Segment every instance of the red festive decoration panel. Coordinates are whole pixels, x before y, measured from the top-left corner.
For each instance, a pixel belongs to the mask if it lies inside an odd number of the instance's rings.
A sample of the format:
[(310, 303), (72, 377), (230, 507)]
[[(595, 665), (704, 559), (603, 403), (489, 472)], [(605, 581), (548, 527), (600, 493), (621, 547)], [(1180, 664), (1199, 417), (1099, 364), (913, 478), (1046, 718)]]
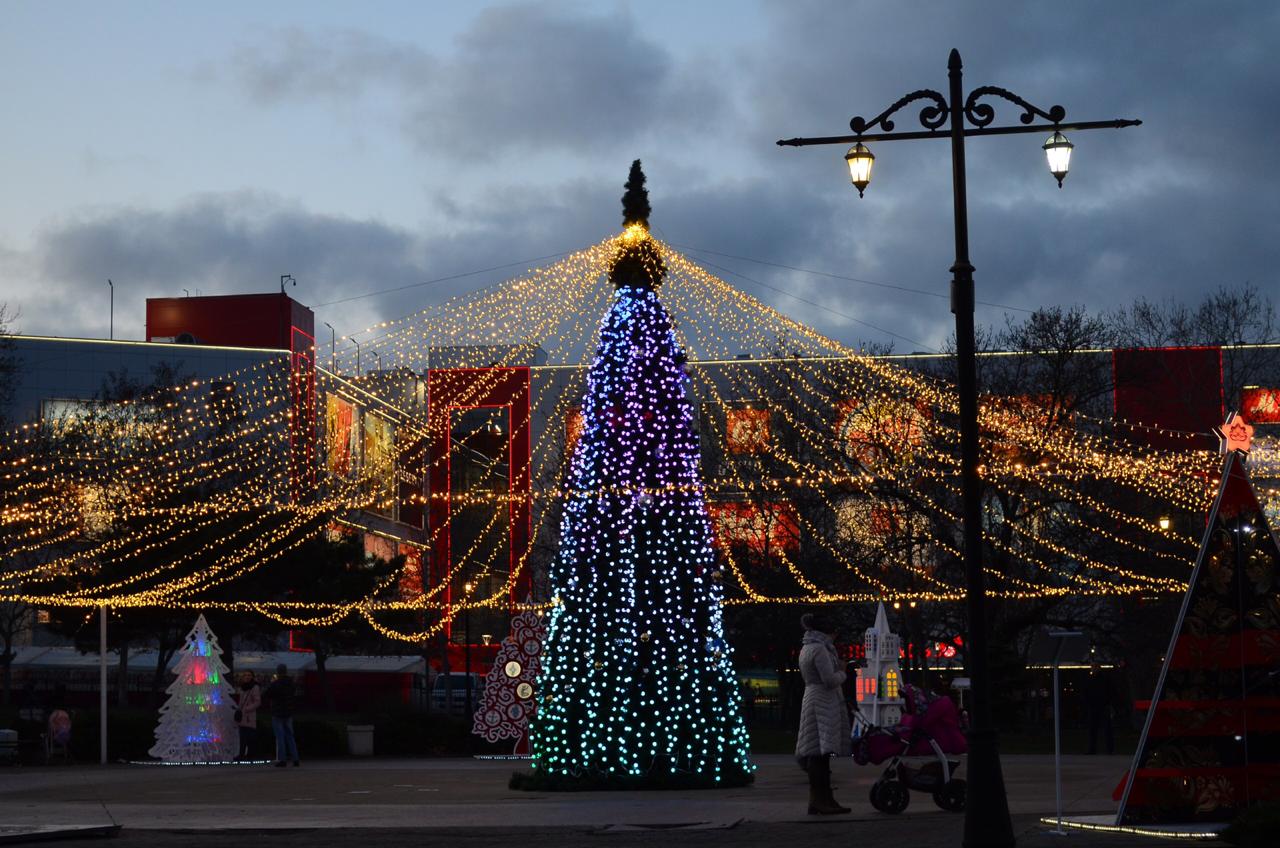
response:
[(715, 544), (720, 547), (745, 546), (754, 553), (765, 555), (771, 549), (777, 552), (797, 550), (799, 541), (798, 520), (794, 506), (788, 502), (772, 502), (764, 504), (745, 502), (718, 502), (708, 504)]
[(1280, 680), (1274, 672), (1280, 667), (1280, 551), (1248, 476), (1241, 453), (1228, 453), (1219, 493), (1147, 717), (1133, 765), (1120, 792), (1119, 824), (1227, 822), (1255, 803), (1280, 801)]
[(1248, 422), (1255, 424), (1280, 424), (1280, 388), (1255, 387), (1244, 387), (1242, 395), (1242, 409), (1244, 417)]
[(753, 408), (727, 408), (726, 413), (726, 447), (729, 452), (737, 455), (762, 453), (768, 450), (770, 443), (770, 410)]
[(472, 732), (490, 742), (511, 739), (516, 740), (514, 753), (523, 754), (529, 751), (528, 728), (530, 719), (536, 710), (538, 694), (537, 681), (540, 670), (540, 660), (546, 636), (545, 620), (538, 612), (530, 610), (514, 616), (511, 623), (511, 633), (502, 641), (487, 676), (483, 696), (473, 718)]

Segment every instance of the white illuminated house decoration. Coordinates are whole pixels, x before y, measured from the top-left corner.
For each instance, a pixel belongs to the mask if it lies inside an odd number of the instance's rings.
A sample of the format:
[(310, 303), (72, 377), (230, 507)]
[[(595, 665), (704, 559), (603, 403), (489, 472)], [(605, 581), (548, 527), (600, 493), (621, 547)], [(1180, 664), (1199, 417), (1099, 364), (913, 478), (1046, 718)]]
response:
[(864, 640), (866, 667), (858, 669), (855, 690), (858, 709), (863, 717), (874, 726), (894, 726), (900, 722), (904, 702), (901, 696), (901, 673), (899, 663), (901, 651), (900, 637), (890, 631), (884, 606), (881, 602), (878, 607), (874, 625), (866, 630)]

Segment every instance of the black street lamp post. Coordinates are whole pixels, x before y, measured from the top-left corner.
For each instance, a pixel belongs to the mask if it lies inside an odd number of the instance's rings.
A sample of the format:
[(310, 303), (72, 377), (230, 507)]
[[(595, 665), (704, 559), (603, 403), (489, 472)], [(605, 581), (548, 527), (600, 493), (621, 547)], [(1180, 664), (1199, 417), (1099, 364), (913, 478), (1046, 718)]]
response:
[[(1065, 108), (1055, 105), (1046, 112), (1006, 89), (983, 85), (963, 95), (961, 58), (956, 49), (949, 56), (949, 99), (933, 89), (911, 91), (869, 122), (859, 115), (850, 120), (851, 136), (785, 139), (777, 142), (781, 146), (853, 144), (846, 156), (852, 181), (861, 195), (870, 181), (874, 159), (866, 142), (946, 138), (951, 140), (954, 214), (955, 261), (952, 266), (951, 309), (955, 316), (960, 418), (964, 553), (968, 626), (966, 665), (971, 681), (972, 703), (964, 844), (968, 848), (1004, 848), (1015, 844), (998, 753), (997, 734), (991, 715), (983, 564), (981, 492), (978, 471), (978, 395), (975, 354), (973, 266), (969, 258), (965, 164), (965, 137), (1052, 131), (1044, 146), (1052, 174), (1060, 186), (1067, 172), (1072, 146), (1062, 131), (1138, 126), (1142, 121), (1122, 119), (1108, 121), (1065, 123)], [(1003, 99), (1023, 109), (1020, 126), (993, 126), (995, 108), (981, 99), (991, 96)], [(893, 114), (921, 99), (927, 102), (918, 115), (923, 131), (894, 133)], [(1037, 117), (1049, 123), (1033, 124)], [(867, 133), (878, 126), (883, 132)]]
[(336, 374), (336, 355), (335, 351), (336, 345), (336, 331), (329, 322), (323, 322), (325, 326), (331, 330), (331, 357), (330, 372)]

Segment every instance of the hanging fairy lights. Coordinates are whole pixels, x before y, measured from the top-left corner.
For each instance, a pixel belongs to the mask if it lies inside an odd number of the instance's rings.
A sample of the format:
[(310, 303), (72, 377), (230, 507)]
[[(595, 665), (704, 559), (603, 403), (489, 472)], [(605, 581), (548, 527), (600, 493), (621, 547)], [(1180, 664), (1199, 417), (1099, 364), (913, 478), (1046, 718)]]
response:
[[(0, 576), (0, 597), (40, 605), (197, 608), (231, 604), (281, 620), (332, 623), (357, 614), (389, 637), (419, 639), (436, 632), (464, 609), (509, 607), (512, 590), (536, 563), (529, 551), (516, 552), (484, 593), (446, 604), (443, 588), (465, 574), (498, 574), (499, 535), (449, 563), (417, 597), (391, 601), (381, 594), (290, 608), (254, 595), (227, 602), (213, 592), (252, 584), (251, 577), (333, 523), (405, 506), (492, 507), (494, 519), (527, 498), (533, 536), (611, 504), (747, 501), (808, 504), (794, 519), (805, 544), (842, 569), (838, 578), (816, 574), (807, 557), (781, 550), (775, 564), (792, 581), (779, 592), (755, 585), (760, 572), (729, 545), (712, 552), (724, 574), (716, 596), (725, 603), (828, 602), (865, 597), (950, 601), (962, 595), (958, 576), (935, 564), (955, 555), (957, 538), (938, 528), (956, 519), (953, 501), (959, 483), (957, 395), (945, 381), (850, 349), (734, 288), (661, 242), (632, 228), (544, 267), (352, 335), (380, 353), (380, 372), (355, 374), (355, 349), (337, 352), (334, 372), (316, 368), (316, 408), (295, 408), (289, 357), (271, 358), (214, 380), (191, 380), (54, 425), (22, 425), (0, 435), (0, 540), (7, 554)], [(1015, 521), (998, 511), (987, 514), (1009, 537), (986, 534), (990, 550), (1010, 566), (988, 572), (1005, 597), (1175, 592), (1185, 579), (1195, 541), (1183, 520), (1161, 528), (1159, 516), (1195, 514), (1206, 506), (1215, 482), (1217, 457), (1209, 450), (1163, 450), (1135, 445), (1127, 434), (1153, 432), (1195, 444), (1196, 435), (1080, 414), (1050, 424), (1031, 399), (983, 398), (980, 411), (983, 481), (991, 494), (1045, 514), (1045, 521)], [(567, 454), (571, 415), (592, 380), (586, 365), (606, 341), (601, 314), (636, 317), (664, 307), (670, 318), (704, 459), (693, 475), (644, 479), (583, 471), (584, 447)], [(466, 491), (404, 491), (387, 476), (408, 468), (421, 480), (448, 459), (425, 449), (448, 417), (428, 421), (425, 402), (404, 397), (397, 381), (428, 369), (473, 368), (459, 392), (461, 405), (488, 396), (504, 367), (530, 366), (533, 403), (509, 425), (532, 436), (529, 494), (487, 485)], [(323, 398), (331, 395), (390, 423), (377, 463), (352, 460), (344, 474), (317, 468), (314, 485), (301, 495), (295, 486), (298, 426), (315, 429), (317, 466), (338, 447), (325, 429)], [(908, 556), (895, 550), (906, 530), (883, 537), (841, 529), (895, 503), (897, 497), (937, 518), (909, 531), (923, 548)], [(749, 401), (768, 414), (773, 430), (757, 452), (731, 456), (725, 410)], [(634, 283), (617, 289), (608, 282), (628, 250), (636, 254)], [(434, 611), (413, 633), (387, 623), (403, 610)], [(599, 428), (627, 414), (623, 403), (590, 410)], [(430, 525), (410, 541), (427, 551), (450, 527)], [(643, 274), (664, 279), (660, 289), (643, 285)], [(640, 338), (647, 356), (660, 342)]]

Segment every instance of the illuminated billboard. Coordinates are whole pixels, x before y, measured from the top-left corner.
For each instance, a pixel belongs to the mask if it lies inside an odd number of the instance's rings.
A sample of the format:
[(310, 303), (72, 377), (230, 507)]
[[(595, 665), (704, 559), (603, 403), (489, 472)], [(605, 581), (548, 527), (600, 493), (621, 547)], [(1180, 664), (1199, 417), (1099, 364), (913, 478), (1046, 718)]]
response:
[(372, 412), (367, 412), (362, 416), (363, 432), (363, 454), (364, 462), (363, 473), (370, 486), (370, 491), (374, 498), (373, 510), (390, 515), (394, 512), (396, 491), (394, 433), (394, 427), (390, 421)]
[(349, 476), (355, 467), (360, 445), (355, 424), (357, 415), (354, 405), (330, 392), (326, 399), (326, 421), (325, 437), (327, 449), (327, 470), (335, 476)]
[(1280, 388), (1270, 388), (1253, 386), (1244, 388), (1242, 394), (1242, 413), (1246, 420), (1253, 424), (1280, 424)]
[(707, 504), (716, 546), (723, 548), (744, 546), (753, 553), (765, 555), (772, 551), (796, 551), (799, 545), (799, 530), (795, 507), (789, 502), (782, 501), (761, 504), (746, 502), (714, 502)]
[(763, 453), (768, 450), (770, 442), (770, 413), (769, 409), (747, 408), (728, 408), (726, 412), (726, 447), (730, 453), (739, 455)]

